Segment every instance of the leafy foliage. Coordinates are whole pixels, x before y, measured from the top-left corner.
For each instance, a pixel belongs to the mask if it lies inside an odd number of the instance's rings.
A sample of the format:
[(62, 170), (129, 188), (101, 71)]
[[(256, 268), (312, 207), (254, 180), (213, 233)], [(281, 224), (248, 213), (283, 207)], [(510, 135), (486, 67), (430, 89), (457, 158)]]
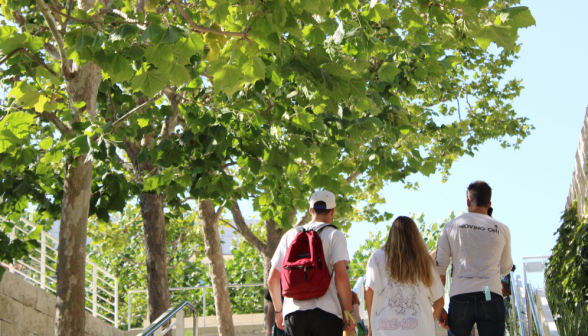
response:
[(586, 243), (588, 239), (588, 223), (584, 220), (579, 220), (577, 213), (577, 203), (574, 201), (573, 205), (566, 209), (561, 218), (562, 224), (555, 234), (558, 235), (557, 242), (552, 251), (552, 254), (549, 260), (546, 272), (546, 286), (548, 297), (550, 301), (550, 308), (554, 304), (554, 313), (562, 316), (563, 321), (570, 319), (574, 319), (573, 314), (567, 316), (567, 313), (588, 308), (588, 278), (585, 276), (588, 271), (588, 247)]
[[(3, 220), (0, 226), (0, 262), (10, 264), (16, 264), (16, 261), (28, 258), (31, 251), (36, 248), (40, 248), (40, 236), (43, 226), (39, 225), (25, 236), (21, 234), (17, 234), (11, 241), (11, 237), (6, 232), (12, 232), (15, 224), (9, 221)], [(6, 269), (4, 267), (0, 266), (0, 282)], [(15, 232), (19, 233), (21, 232), (17, 231)]]
[[(55, 39), (45, 27), (36, 2), (3, 0), (2, 11), (17, 24), (1, 27), (0, 44), (6, 66), (1, 78), (11, 91), (2, 114), (24, 113), (32, 127), (22, 129), (26, 152), (9, 151), (6, 163), (17, 162), (23, 175), (36, 182), (25, 196), (49, 216), (58, 216), (64, 156), (89, 154), (96, 164), (90, 212), (106, 221), (108, 212), (121, 211), (126, 201), (142, 191), (165, 192), (168, 207), (179, 208), (186, 193), (220, 203), (252, 198), (264, 221), (271, 218), (284, 228), (290, 227), (290, 213), (304, 210), (311, 189), (326, 188), (341, 195), (339, 225), (346, 229), (356, 220), (382, 221), (386, 218), (373, 207), (385, 201), (376, 194), (386, 182), (405, 181), (410, 174), (442, 172), (446, 177), (453, 162), (462, 155), (473, 155), (481, 143), (498, 138), (504, 146), (517, 146), (532, 128), (525, 118), (517, 118), (510, 102), (522, 89), (518, 80), (503, 81), (503, 75), (517, 57), (517, 30), (535, 24), (528, 8), (517, 6), (517, 1), (461, 1), (380, 3), (335, 0), (292, 2), (283, 1), (181, 4), (149, 5), (142, 12), (131, 0), (99, 1), (87, 12), (74, 8), (66, 19), (65, 9), (50, 8), (62, 30), (67, 57), (82, 66), (91, 62), (102, 69), (103, 81), (98, 91), (97, 118), (82, 114), (73, 121), (73, 112), (86, 107), (67, 104), (67, 91), (55, 51)], [(55, 127), (55, 119), (71, 123), (72, 133), (61, 134)], [(465, 114), (454, 106), (456, 99), (465, 99), (469, 105)], [(7, 147), (19, 142), (7, 132), (2, 138)], [(485, 50), (492, 41), (500, 47), (496, 55)], [(19, 202), (16, 197), (4, 205), (9, 212)], [(34, 145), (48, 138), (54, 141), (40, 149)], [(149, 106), (133, 110), (148, 98), (155, 99)], [(361, 175), (354, 185), (347, 178), (358, 171)], [(363, 212), (354, 209), (365, 200), (370, 200)], [(16, 185), (5, 185), (2, 193), (15, 191)], [(108, 184), (101, 178), (110, 173)]]

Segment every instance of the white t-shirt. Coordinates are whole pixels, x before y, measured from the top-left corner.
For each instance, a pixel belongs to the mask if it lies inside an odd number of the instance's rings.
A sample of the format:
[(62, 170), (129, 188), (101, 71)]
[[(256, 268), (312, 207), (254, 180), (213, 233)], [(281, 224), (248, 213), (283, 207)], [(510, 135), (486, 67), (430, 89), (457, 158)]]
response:
[(404, 284), (390, 279), (385, 268), (387, 258), (383, 249), (377, 249), (368, 262), (365, 286), (371, 288), (374, 292), (371, 310), (370, 322), (373, 336), (383, 336), (397, 333), (404, 336), (435, 336), (435, 324), (431, 307), (433, 302), (444, 296), (444, 290), (441, 281), (433, 267), (434, 281), (431, 287), (426, 287), (423, 283), (413, 284), (408, 283)]
[(453, 271), (450, 296), (468, 293), (481, 292), (485, 286), (489, 286), (491, 292), (502, 295), (502, 289), (499, 277), (506, 275), (511, 271), (513, 264), (511, 253), (511, 238), (509, 228), (500, 222), (487, 215), (475, 213), (467, 213), (446, 224), (442, 231), (438, 242), (436, 260), (438, 273), (445, 276), (451, 257), (453, 261)]
[[(284, 297), (283, 308), (283, 316), (286, 316), (292, 312), (310, 310), (318, 308), (342, 318), (342, 312), (338, 301), (335, 283), (335, 277), (333, 273), (333, 265), (340, 261), (345, 261), (347, 265), (350, 263), (347, 247), (346, 237), (342, 232), (331, 227), (325, 227), (319, 235), (322, 241), (324, 254), (327, 264), (329, 272), (332, 276), (330, 285), (326, 294), (322, 297), (306, 300), (297, 300), (290, 298)], [(281, 272), (283, 260), (287, 250), (297, 233), (295, 229), (291, 229), (282, 238), (271, 261), (272, 267)], [(323, 224), (318, 222), (312, 222), (302, 227), (308, 230)]]

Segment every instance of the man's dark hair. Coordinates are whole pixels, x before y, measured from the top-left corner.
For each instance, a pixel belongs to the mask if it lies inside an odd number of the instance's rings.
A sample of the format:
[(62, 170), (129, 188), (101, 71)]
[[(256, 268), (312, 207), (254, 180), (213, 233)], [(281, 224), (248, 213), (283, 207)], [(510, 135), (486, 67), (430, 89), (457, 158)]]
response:
[(480, 206), (487, 207), (491, 200), (492, 190), (490, 186), (486, 182), (482, 181), (475, 181), (469, 185), (467, 191), (467, 195), (470, 201), (470, 205), (475, 207)]
[[(320, 216), (328, 214), (331, 210), (332, 209), (324, 209), (325, 206), (326, 208), (326, 203), (322, 201), (316, 201), (314, 205), (313, 211), (315, 214)], [(318, 206), (322, 207), (321, 209), (317, 209), (314, 207)]]

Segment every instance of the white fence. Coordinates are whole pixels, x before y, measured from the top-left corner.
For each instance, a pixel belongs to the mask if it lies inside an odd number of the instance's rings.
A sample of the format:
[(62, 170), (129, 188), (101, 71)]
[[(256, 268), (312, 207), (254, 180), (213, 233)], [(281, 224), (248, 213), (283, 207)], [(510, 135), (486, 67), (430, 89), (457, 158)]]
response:
[[(43, 230), (41, 234), (40, 248), (32, 250), (28, 258), (21, 259), (13, 264), (1, 264), (11, 272), (19, 275), (29, 282), (51, 293), (56, 293), (57, 270), (57, 252), (58, 240)], [(86, 308), (93, 316), (98, 317), (118, 327), (119, 322), (118, 313), (118, 281), (116, 277), (87, 259), (86, 264), (86, 292)], [(15, 224), (10, 234), (11, 241), (17, 238), (23, 239), (35, 230), (35, 225), (22, 217), (19, 223)], [(4, 222), (6, 219), (0, 216), (0, 221)]]

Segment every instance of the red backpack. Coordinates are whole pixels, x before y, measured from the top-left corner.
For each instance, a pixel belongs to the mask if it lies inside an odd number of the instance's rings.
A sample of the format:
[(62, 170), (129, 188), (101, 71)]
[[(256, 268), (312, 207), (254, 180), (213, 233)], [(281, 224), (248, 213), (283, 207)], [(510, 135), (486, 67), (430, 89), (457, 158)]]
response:
[(337, 229), (334, 225), (328, 224), (324, 224), (319, 226), (312, 230), (307, 230), (301, 227), (296, 227), (297, 234), (287, 250), (282, 265), (281, 279), (282, 291), (282, 296), (300, 300), (307, 300), (324, 296), (330, 286), (331, 278), (325, 258), (323, 250), (323, 245), (319, 233), (325, 228), (330, 226)]

